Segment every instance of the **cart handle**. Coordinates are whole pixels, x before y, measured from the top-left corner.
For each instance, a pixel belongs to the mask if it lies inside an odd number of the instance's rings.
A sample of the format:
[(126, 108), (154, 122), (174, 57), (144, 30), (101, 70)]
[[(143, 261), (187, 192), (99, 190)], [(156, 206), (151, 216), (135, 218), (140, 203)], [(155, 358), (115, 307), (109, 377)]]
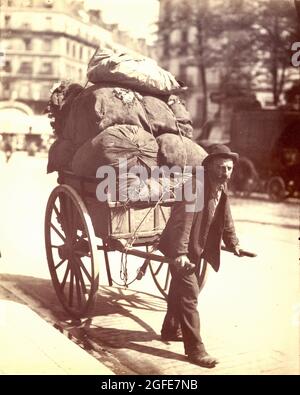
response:
[[(257, 254), (252, 252), (241, 249), (239, 250), (240, 254), (240, 257), (244, 257), (243, 256), (254, 258), (252, 257), (257, 257)], [(226, 251), (232, 253), (234, 253), (234, 250), (233, 252), (230, 248), (223, 246), (221, 246), (221, 250)]]

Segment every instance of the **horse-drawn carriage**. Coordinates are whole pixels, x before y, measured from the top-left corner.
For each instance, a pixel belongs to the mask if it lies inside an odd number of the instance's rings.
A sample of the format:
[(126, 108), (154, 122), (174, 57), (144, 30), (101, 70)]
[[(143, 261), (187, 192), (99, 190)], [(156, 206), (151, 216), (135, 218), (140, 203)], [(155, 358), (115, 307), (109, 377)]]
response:
[(288, 197), (300, 196), (300, 133), (299, 129), (300, 117), (299, 112), (295, 111), (273, 110), (257, 110), (255, 111), (243, 111), (235, 113), (231, 123), (231, 137), (229, 145), (233, 150), (240, 153), (240, 159), (233, 175), (232, 186), (234, 191), (240, 191), (247, 195), (255, 191), (260, 191), (267, 192), (272, 201), (281, 201)]

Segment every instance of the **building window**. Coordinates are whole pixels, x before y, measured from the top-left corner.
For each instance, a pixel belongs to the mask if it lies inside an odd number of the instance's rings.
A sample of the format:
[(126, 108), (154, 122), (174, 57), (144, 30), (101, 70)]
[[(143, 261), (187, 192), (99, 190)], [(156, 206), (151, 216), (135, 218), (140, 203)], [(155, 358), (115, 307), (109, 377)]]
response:
[(245, 0), (230, 0), (229, 4), (229, 8), (230, 7), (236, 11), (237, 11), (241, 10), (244, 4), (243, 5), (244, 1)]
[(180, 64), (179, 68), (179, 72), (178, 79), (184, 83), (185, 84), (189, 83), (188, 82), (187, 70), (185, 65)]
[(5, 22), (4, 27), (6, 28), (10, 28), (11, 26), (11, 16), (7, 15), (5, 15)]
[(30, 62), (22, 62), (19, 69), (19, 73), (28, 74), (32, 74), (33, 70), (32, 63)]
[(169, 55), (170, 51), (170, 39), (169, 34), (164, 34), (163, 39), (163, 56), (167, 57)]
[(22, 6), (27, 7), (32, 7), (32, 0), (23, 0), (22, 2)]
[(198, 124), (202, 124), (201, 123), (203, 119), (203, 99), (201, 98), (197, 98), (197, 105), (195, 117), (195, 121), (193, 122), (198, 122)]
[(43, 46), (43, 50), (49, 52), (52, 50), (52, 40), (50, 39), (44, 39)]
[(174, 12), (174, 7), (172, 5), (170, 0), (166, 0), (165, 3), (164, 10), (163, 15), (164, 13), (164, 22), (169, 23), (169, 20), (170, 22), (172, 15), (173, 10)]
[(44, 0), (44, 4), (46, 8), (52, 8), (53, 6), (53, 0)]
[(5, 61), (4, 67), (4, 71), (7, 72), (11, 72), (12, 70), (11, 66), (11, 62), (9, 61)]
[(19, 89), (19, 97), (25, 99), (31, 98), (30, 97), (30, 91), (29, 86), (24, 84), (25, 85), (21, 85)]
[(180, 52), (180, 55), (185, 55), (187, 54), (188, 42), (188, 33), (187, 29), (183, 29), (181, 32)]
[(49, 100), (49, 97), (51, 86), (45, 85), (40, 88), (40, 99), (43, 100)]
[(84, 47), (80, 46), (79, 53), (79, 58), (82, 59), (83, 55), (83, 48)]
[(4, 91), (5, 89), (6, 91), (10, 89), (10, 83), (8, 81), (4, 81), (3, 84)]
[(13, 1), (12, 0), (8, 0), (7, 3), (8, 8), (9, 7), (13, 6)]
[(46, 18), (46, 24), (45, 29), (47, 30), (51, 30), (52, 26), (52, 17), (48, 16)]
[(76, 46), (77, 45), (73, 44), (72, 51), (72, 55), (75, 59), (76, 55)]
[(187, 29), (183, 29), (181, 32), (181, 40), (183, 43), (187, 43), (188, 41), (188, 34)]
[(6, 81), (3, 81), (3, 98), (6, 99), (10, 98), (10, 83)]
[(48, 74), (48, 75), (53, 73), (52, 63), (48, 62), (43, 62), (45, 63), (42, 63), (39, 73), (40, 74)]
[(32, 40), (29, 38), (25, 38), (24, 41), (25, 46), (25, 50), (28, 51), (32, 50)]
[(25, 30), (30, 30), (31, 29), (31, 25), (27, 22), (26, 22), (22, 24), (22, 28)]

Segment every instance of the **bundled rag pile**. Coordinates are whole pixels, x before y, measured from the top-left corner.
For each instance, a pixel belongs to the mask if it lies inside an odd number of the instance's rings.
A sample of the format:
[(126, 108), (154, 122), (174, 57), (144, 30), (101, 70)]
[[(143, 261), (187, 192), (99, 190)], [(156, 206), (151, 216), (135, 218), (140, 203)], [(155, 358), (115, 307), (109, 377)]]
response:
[[(170, 73), (162, 69), (152, 60), (127, 54), (104, 51), (95, 54), (89, 64), (87, 75), (91, 84), (86, 88), (67, 82), (60, 83), (52, 93), (48, 108), (55, 134), (57, 138), (49, 151), (47, 172), (70, 170), (80, 176), (95, 176), (98, 168), (105, 165), (110, 165), (117, 169), (121, 162), (127, 160), (129, 175), (133, 166), (140, 165), (148, 171), (155, 165), (179, 166), (183, 168), (187, 165), (193, 166), (200, 165), (207, 154), (203, 149), (191, 140), (193, 131), (191, 119), (182, 101), (177, 95), (183, 89)], [(138, 180), (137, 175), (131, 175), (130, 179), (136, 187)], [(144, 181), (139, 191), (146, 187)], [(156, 194), (158, 188), (154, 188)]]

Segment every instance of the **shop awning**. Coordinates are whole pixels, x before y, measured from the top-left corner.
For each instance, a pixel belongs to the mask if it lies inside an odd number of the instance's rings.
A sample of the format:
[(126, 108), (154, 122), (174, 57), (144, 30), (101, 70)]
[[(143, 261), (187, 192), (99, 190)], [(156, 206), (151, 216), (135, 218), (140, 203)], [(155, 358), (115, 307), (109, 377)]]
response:
[(21, 111), (17, 109), (11, 108), (6, 108), (0, 111), (0, 134), (39, 134), (52, 135), (53, 133), (50, 123), (49, 118), (45, 115), (34, 115), (30, 116)]

